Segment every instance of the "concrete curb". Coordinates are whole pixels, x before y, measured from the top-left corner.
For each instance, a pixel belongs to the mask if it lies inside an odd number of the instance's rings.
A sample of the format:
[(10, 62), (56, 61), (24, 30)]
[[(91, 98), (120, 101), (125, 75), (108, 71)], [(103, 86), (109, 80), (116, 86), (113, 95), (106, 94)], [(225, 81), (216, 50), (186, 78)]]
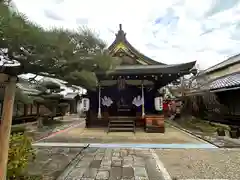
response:
[(81, 147), (83, 148), (88, 146), (89, 148), (89, 144), (85, 143), (52, 143), (40, 142), (38, 143), (34, 143), (33, 146), (36, 147), (55, 147), (70, 148), (80, 148), (78, 147), (82, 148)]
[(36, 147), (53, 147), (70, 148), (74, 148), (81, 147), (79, 148), (85, 147), (88, 145), (89, 148), (113, 148), (111, 149), (118, 148), (125, 148), (144, 149), (183, 149), (181, 148), (188, 149), (208, 149), (217, 148), (217, 147), (212, 145), (208, 143), (200, 144), (158, 144), (115, 144), (109, 143), (111, 144), (99, 143), (62, 143), (44, 142), (40, 142), (38, 143), (34, 143), (33, 146)]
[(154, 149), (150, 149), (150, 151), (153, 157), (156, 162), (156, 164), (159, 170), (160, 170), (164, 180), (172, 180), (172, 179), (169, 173), (165, 167), (163, 163), (159, 158)]

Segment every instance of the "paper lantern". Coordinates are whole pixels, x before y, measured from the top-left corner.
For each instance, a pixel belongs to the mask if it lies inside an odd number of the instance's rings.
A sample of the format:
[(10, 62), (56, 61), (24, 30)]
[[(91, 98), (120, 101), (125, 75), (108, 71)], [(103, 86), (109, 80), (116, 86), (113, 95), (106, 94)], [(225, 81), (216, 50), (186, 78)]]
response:
[(163, 98), (161, 97), (155, 97), (154, 102), (156, 112), (157, 111), (162, 111), (163, 109)]
[(82, 107), (84, 112), (88, 111), (90, 106), (90, 100), (87, 98), (83, 98), (82, 101)]

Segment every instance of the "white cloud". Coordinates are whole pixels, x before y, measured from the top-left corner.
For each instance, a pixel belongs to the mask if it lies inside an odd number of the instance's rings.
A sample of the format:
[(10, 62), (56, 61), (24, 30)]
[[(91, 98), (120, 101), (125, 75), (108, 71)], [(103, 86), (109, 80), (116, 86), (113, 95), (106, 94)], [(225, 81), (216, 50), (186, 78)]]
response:
[(202, 70), (207, 68), (239, 52), (240, 39), (238, 35), (240, 25), (238, 24), (240, 19), (240, 4), (238, 0), (171, 0), (167, 1), (151, 0), (123, 0), (119, 1), (115, 0), (100, 0), (102, 1), (90, 0), (86, 1), (80, 0), (64, 0), (60, 1), (52, 0), (15, 0), (15, 4), (20, 11), (26, 14), (29, 18), (45, 27), (60, 26), (72, 29), (79, 27), (77, 26), (85, 25), (99, 33), (100, 37), (110, 45), (113, 41), (118, 28), (118, 24), (122, 23), (123, 29), (127, 34), (127, 38), (131, 44), (144, 54), (157, 60), (170, 64), (187, 62), (196, 60)]

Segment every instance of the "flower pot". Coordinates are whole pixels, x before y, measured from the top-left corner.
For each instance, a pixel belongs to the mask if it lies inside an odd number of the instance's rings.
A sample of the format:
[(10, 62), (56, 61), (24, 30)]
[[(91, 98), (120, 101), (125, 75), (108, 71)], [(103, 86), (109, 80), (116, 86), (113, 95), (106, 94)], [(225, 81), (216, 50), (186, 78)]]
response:
[(225, 130), (221, 128), (218, 128), (217, 131), (218, 136), (225, 136)]
[(230, 132), (229, 133), (231, 138), (233, 138), (237, 139), (239, 136), (238, 135), (238, 131), (236, 130), (230, 130)]

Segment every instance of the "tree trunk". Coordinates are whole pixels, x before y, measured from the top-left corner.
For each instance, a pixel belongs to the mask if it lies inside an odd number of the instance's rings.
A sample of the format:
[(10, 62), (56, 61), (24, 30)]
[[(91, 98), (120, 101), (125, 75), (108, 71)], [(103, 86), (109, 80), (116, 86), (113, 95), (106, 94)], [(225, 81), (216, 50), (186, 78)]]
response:
[(12, 120), (13, 111), (14, 101), (16, 89), (16, 78), (14, 77), (15, 78), (10, 78), (10, 80), (6, 86), (4, 96), (3, 112), (2, 116), (2, 120), (0, 128), (0, 173), (0, 180), (4, 180), (6, 179), (7, 167), (8, 158), (9, 144), (10, 134), (11, 130)]
[(42, 128), (43, 126), (43, 118), (45, 117), (41, 116), (38, 116), (37, 119), (37, 126), (38, 128)]
[(52, 108), (51, 112), (52, 110), (51, 114), (51, 118), (53, 121), (55, 116), (56, 118), (57, 107), (55, 106), (57, 106), (56, 104), (53, 108), (52, 106)]
[(41, 115), (40, 108), (40, 104), (38, 103), (36, 104), (37, 110), (37, 126), (38, 128), (42, 128), (43, 126), (43, 117)]

